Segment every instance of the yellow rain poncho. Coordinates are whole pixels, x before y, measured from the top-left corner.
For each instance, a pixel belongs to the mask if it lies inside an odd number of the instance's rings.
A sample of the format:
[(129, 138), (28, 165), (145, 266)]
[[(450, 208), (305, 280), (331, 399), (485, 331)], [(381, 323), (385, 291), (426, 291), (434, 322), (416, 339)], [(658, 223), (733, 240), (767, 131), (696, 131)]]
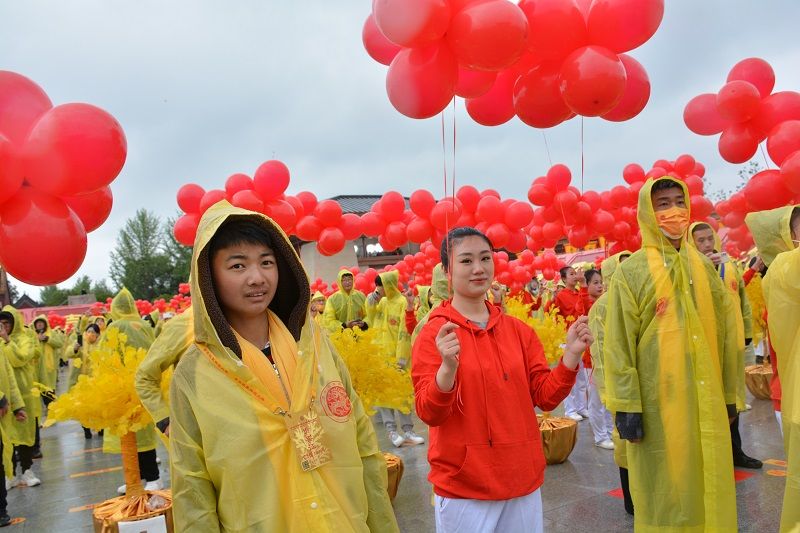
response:
[(349, 292), (345, 292), (342, 288), (342, 277), (345, 275), (353, 275), (348, 269), (343, 269), (339, 271), (337, 278), (339, 289), (329, 297), (326, 303), (323, 314), (322, 322), (325, 328), (332, 332), (339, 331), (343, 325), (355, 320), (363, 320), (366, 312), (365, 308), (366, 300), (366, 296), (354, 287)]
[(192, 308), (190, 308), (165, 323), (161, 333), (149, 349), (146, 357), (140, 364), (136, 373), (136, 390), (142, 403), (157, 424), (169, 419), (169, 410), (168, 399), (163, 397), (162, 390), (162, 378), (169, 368), (175, 366), (184, 354), (194, 342), (194, 325)]
[(449, 299), (452, 295), (450, 289), (449, 281), (440, 262), (434, 268), (432, 274), (432, 284), (430, 288), (431, 299), (432, 305), (428, 312), (425, 316), (418, 317), (418, 322), (411, 336), (411, 343), (412, 345), (422, 328), (427, 322), (429, 313), (444, 301)]
[(749, 214), (746, 221), (769, 269), (763, 280), (764, 299), (769, 317), (768, 324), (770, 339), (777, 356), (782, 395), (781, 404), (785, 450), (788, 464), (780, 532), (800, 532), (800, 432), (800, 249), (796, 249), (791, 237), (790, 222), (792, 211), (797, 207), (790, 206), (779, 209)]
[[(631, 494), (636, 511), (634, 526), (637, 531), (737, 531), (736, 503), (728, 413), (736, 402), (738, 353), (734, 331), (732, 303), (711, 263), (684, 241), (677, 251), (658, 227), (651, 199), (651, 190), (658, 181), (648, 180), (639, 194), (638, 221), (642, 232), (643, 248), (621, 263), (611, 278), (606, 308), (606, 322), (603, 352), (607, 408), (616, 415), (616, 421), (641, 418), (644, 438), (638, 443), (626, 443)], [(688, 207), (689, 197), (685, 184), (681, 184)]]
[(373, 307), (367, 302), (368, 308), (369, 326), (378, 332), (377, 341), (386, 356), (393, 357), (402, 367), (410, 363), (411, 349), (411, 340), (405, 325), (405, 315), (408, 304), (405, 297), (398, 288), (399, 274), (396, 270), (379, 274), (386, 294)]
[(24, 328), (24, 320), (20, 312), (10, 305), (6, 305), (2, 310), (11, 314), (14, 322), (8, 343), (0, 342), (4, 356), (13, 369), (14, 377), (23, 401), (28, 416), (25, 422), (13, 421), (12, 441), (14, 445), (23, 445), (32, 446), (35, 440), (36, 420), (35, 421), (36, 405), (41, 403), (39, 395), (33, 391), (33, 382), (38, 378), (38, 367), (35, 363), (36, 347), (33, 336)]
[(415, 312), (416, 319), (418, 321), (425, 317), (431, 311), (431, 306), (428, 301), (429, 294), (431, 293), (431, 286), (419, 285), (417, 286), (419, 302)]
[[(133, 295), (124, 287), (112, 300), (110, 314), (113, 321), (106, 328), (105, 336), (111, 330), (116, 330), (127, 337), (127, 346), (134, 348), (140, 348), (148, 350), (154, 341), (153, 328), (141, 319), (138, 313)], [(153, 423), (136, 432), (137, 450), (141, 452), (155, 449), (157, 445), (157, 438)], [(104, 435), (103, 453), (121, 453), (119, 438), (107, 430)]]
[[(729, 260), (719, 265), (716, 269), (721, 280), (729, 296), (732, 300), (735, 313), (736, 337), (740, 352), (738, 360), (739, 365), (737, 369), (737, 411), (745, 411), (745, 376), (744, 365), (746, 340), (753, 340), (753, 325), (752, 314), (743, 279), (735, 263)], [(715, 243), (714, 250), (722, 251), (722, 244), (718, 234), (708, 224), (696, 222), (691, 225), (689, 229), (687, 241), (693, 248), (697, 249), (692, 234), (693, 229), (700, 225), (704, 225), (712, 231)]]
[[(234, 207), (223, 200), (204, 213), (194, 246), (191, 275), (195, 342), (176, 367), (170, 387), (170, 434), (174, 522), (176, 531), (217, 532), (334, 532), (399, 531), (387, 492), (387, 470), (371, 422), (351, 384), (348, 371), (323, 331), (308, 319), (309, 289), (307, 276), (292, 245), (281, 229), (265, 216)], [(228, 323), (214, 294), (208, 244), (225, 220), (248, 217), (271, 234), (280, 280), (267, 317), (275, 364), (284, 368), (284, 382), (270, 372), (256, 376), (258, 349), (239, 339)], [(331, 461), (313, 470), (303, 471), (287, 427), (315, 412), (324, 430), (322, 440), (331, 452)], [(279, 383), (288, 387), (291, 400), (287, 405)], [(256, 359), (249, 358), (254, 349)]]
[[(604, 405), (606, 404), (605, 389), (605, 383), (603, 351), (608, 292), (604, 292), (593, 304), (588, 315), (589, 325), (593, 335), (594, 341), (590, 348), (590, 353), (592, 361), (592, 367), (593, 379), (597, 387), (600, 398)], [(632, 254), (628, 251), (623, 251), (612, 256), (603, 261), (601, 265), (601, 275), (607, 285), (620, 263), (620, 256)], [(622, 468), (627, 468), (626, 447), (626, 441), (620, 438), (615, 427), (611, 435), (615, 444), (614, 453), (615, 463)]]
[(47, 340), (43, 342), (38, 339), (38, 334), (35, 334), (35, 340), (39, 354), (38, 381), (51, 389), (55, 390), (57, 382), (60, 355), (64, 348), (64, 338), (56, 331), (50, 328), (47, 318), (43, 314), (36, 317), (33, 324), (34, 329), (38, 321), (43, 321), (45, 325), (45, 333)]
[(14, 473), (12, 461), (14, 441), (14, 436), (16, 432), (15, 426), (16, 424), (14, 412), (25, 407), (24, 401), (17, 384), (14, 371), (7, 356), (0, 359), (0, 398), (6, 399), (9, 408), (7, 413), (0, 420), (0, 437), (3, 447), (2, 459), (6, 477), (10, 479), (14, 479)]

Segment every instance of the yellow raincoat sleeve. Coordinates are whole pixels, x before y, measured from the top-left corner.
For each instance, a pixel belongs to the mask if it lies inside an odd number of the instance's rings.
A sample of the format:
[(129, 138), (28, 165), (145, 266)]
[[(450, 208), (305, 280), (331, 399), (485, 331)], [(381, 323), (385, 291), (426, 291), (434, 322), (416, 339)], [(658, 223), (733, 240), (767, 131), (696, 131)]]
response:
[(6, 391), (9, 402), (10, 409), (12, 412), (25, 407), (24, 401), (16, 380), (13, 370), (7, 358), (4, 363), (6, 368), (6, 372), (8, 376), (9, 390)]
[(36, 347), (29, 335), (22, 334), (10, 337), (10, 341), (6, 343), (2, 343), (3, 352), (13, 368), (21, 368), (29, 364), (36, 354)]
[(746, 287), (741, 275), (737, 271), (736, 274), (739, 285), (738, 291), (741, 304), (741, 309), (744, 325), (744, 333), (745, 339), (753, 339), (754, 335), (753, 328), (753, 315), (752, 310), (746, 291)]
[(169, 406), (162, 394), (162, 378), (165, 372), (179, 361), (181, 357), (194, 341), (192, 321), (187, 324), (175, 323), (176, 318), (169, 322), (160, 335), (152, 345), (146, 356), (137, 369), (135, 381), (135, 387), (141, 401), (156, 423), (160, 422), (169, 417)]
[(717, 277), (712, 278), (720, 285), (719, 291), (721, 299), (725, 306), (724, 312), (719, 315), (725, 323), (716, 325), (723, 331), (720, 357), (722, 365), (722, 379), (725, 403), (727, 405), (737, 405), (740, 410), (744, 410), (744, 344), (738, 333), (737, 316), (740, 311), (737, 307), (733, 294), (728, 292)]
[(328, 338), (324, 340), (329, 346), (343, 385), (350, 399), (353, 409), (353, 415), (356, 419), (358, 447), (362, 458), (364, 484), (368, 500), (368, 508), (367, 525), (372, 532), (392, 532), (399, 531), (390, 499), (387, 490), (388, 479), (385, 459), (378, 446), (373, 424), (366, 412), (360, 399), (352, 385), (351, 378), (347, 367)]
[(336, 304), (341, 300), (335, 296), (337, 295), (333, 295), (326, 301), (322, 317), (322, 321), (323, 327), (332, 333), (339, 331), (342, 327), (342, 322), (338, 320), (337, 315)]
[(598, 390), (601, 400), (605, 405), (605, 383), (604, 379), (605, 371), (603, 357), (603, 349), (605, 338), (605, 326), (607, 293), (602, 295), (598, 299), (592, 306), (588, 315), (589, 324), (594, 340), (590, 348), (590, 353), (592, 361), (593, 378)]
[(642, 405), (637, 364), (638, 341), (641, 322), (638, 311), (639, 307), (637, 301), (632, 293), (622, 270), (617, 270), (611, 280), (608, 294), (605, 336), (603, 343), (603, 357), (605, 369), (606, 405), (610, 412), (642, 413)]

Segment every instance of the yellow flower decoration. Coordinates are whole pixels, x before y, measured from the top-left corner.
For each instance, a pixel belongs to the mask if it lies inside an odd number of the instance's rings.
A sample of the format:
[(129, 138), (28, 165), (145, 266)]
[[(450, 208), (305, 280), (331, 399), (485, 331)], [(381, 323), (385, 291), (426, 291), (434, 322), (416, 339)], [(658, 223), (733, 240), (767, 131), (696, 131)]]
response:
[(563, 354), (563, 346), (566, 341), (566, 324), (564, 318), (558, 314), (557, 309), (553, 308), (540, 316), (529, 317), (531, 305), (523, 303), (520, 297), (516, 296), (507, 299), (505, 305), (506, 313), (522, 321), (534, 330), (543, 346), (546, 359), (551, 364), (556, 364)]
[(146, 355), (146, 350), (127, 346), (127, 336), (115, 329), (109, 329), (97, 348), (89, 354), (91, 369), (90, 375), (81, 375), (73, 388), (49, 405), (49, 414), (46, 427), (58, 421), (77, 420), (83, 426), (98, 430), (106, 428), (113, 434), (121, 437), (130, 432), (136, 432), (153, 421), (141, 403), (134, 387), (136, 369)]
[(408, 414), (413, 406), (413, 387), (409, 372), (398, 368), (394, 358), (384, 355), (379, 342), (376, 341), (376, 332), (372, 329), (365, 331), (355, 328), (331, 334), (330, 338), (348, 368), (354, 388), (358, 394), (368, 414), (373, 414), (377, 406), (396, 409)]

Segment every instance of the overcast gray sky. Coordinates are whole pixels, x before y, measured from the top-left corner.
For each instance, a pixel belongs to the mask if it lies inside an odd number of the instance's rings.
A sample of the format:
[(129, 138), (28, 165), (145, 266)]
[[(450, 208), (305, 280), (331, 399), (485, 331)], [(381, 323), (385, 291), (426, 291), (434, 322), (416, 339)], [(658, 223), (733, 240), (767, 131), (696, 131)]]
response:
[[(385, 67), (371, 60), (361, 45), (361, 27), (372, 6), (369, 0), (308, 1), (266, 0), (206, 1), (0, 0), (0, 68), (24, 74), (42, 86), (56, 104), (78, 101), (88, 102), (110, 111), (122, 124), (128, 139), (128, 160), (113, 186), (114, 209), (104, 226), (90, 235), (88, 253), (80, 273), (97, 279), (108, 278), (109, 254), (125, 220), (143, 206), (165, 217), (177, 211), (175, 193), (183, 183), (196, 182), (207, 188), (221, 188), (227, 176), (236, 172), (252, 173), (261, 162), (275, 157), (287, 163), (293, 175), (289, 193), (312, 189), (320, 198), (341, 194), (380, 194), (393, 188), (407, 195), (417, 188), (427, 188), (440, 197), (443, 191), (440, 118), (418, 121), (402, 116), (391, 107), (384, 90)], [(682, 123), (682, 108), (693, 95), (719, 90), (731, 66), (745, 57), (760, 56), (771, 63), (777, 74), (776, 90), (800, 90), (800, 46), (797, 38), (800, 3), (796, 0), (668, 0), (662, 26), (650, 41), (632, 53), (647, 69), (653, 89), (648, 107), (635, 119), (621, 124), (586, 118), (583, 147), (586, 189), (603, 190), (621, 182), (621, 170), (627, 163), (638, 162), (647, 168), (654, 160), (689, 153), (706, 165), (713, 189), (735, 185), (739, 166), (725, 163), (717, 153), (716, 138), (695, 136)], [(458, 144), (456, 151), (457, 184), (496, 189), (503, 195), (524, 199), (531, 181), (549, 168), (542, 132), (515, 121), (488, 129), (471, 122), (460, 99), (455, 107)], [(545, 131), (553, 162), (565, 163), (579, 176), (581, 159), (580, 118)], [(37, 296), (38, 289), (17, 283), (24, 291)]]

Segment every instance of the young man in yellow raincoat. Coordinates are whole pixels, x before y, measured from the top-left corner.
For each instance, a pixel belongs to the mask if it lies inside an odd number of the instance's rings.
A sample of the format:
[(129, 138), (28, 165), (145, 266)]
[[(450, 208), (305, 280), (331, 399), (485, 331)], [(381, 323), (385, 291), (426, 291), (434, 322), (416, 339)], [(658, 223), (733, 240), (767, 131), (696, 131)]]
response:
[(54, 392), (46, 396), (43, 392), (42, 398), (46, 406), (52, 400), (57, 383), (60, 356), (64, 348), (64, 336), (51, 328), (45, 315), (41, 314), (34, 319), (33, 325), (38, 343), (39, 355), (39, 381)]
[[(134, 298), (127, 288), (123, 288), (112, 300), (110, 311), (112, 321), (106, 328), (105, 335), (110, 331), (116, 330), (127, 337), (127, 346), (148, 350), (154, 341), (153, 328), (141, 318), (136, 307)], [(156, 453), (157, 439), (153, 423), (136, 432), (136, 437), (140, 474), (144, 480), (145, 490), (159, 490), (163, 488), (158, 467)], [(121, 453), (120, 441), (118, 437), (108, 432), (104, 432), (103, 453)], [(120, 494), (125, 494), (128, 486), (122, 485), (116, 490)]]
[[(590, 348), (590, 353), (592, 361), (592, 377), (603, 405), (607, 405), (605, 391), (605, 379), (603, 354), (605, 323), (606, 323), (608, 291), (605, 291), (593, 304), (588, 315), (590, 329), (594, 338), (594, 342)], [(620, 438), (615, 428), (611, 435), (614, 445), (614, 460), (619, 468), (624, 507), (627, 513), (633, 515), (634, 509), (631, 497), (627, 465), (625, 441)], [(631, 253), (627, 250), (618, 253), (604, 260), (601, 265), (601, 272), (605, 285), (608, 286), (610, 280), (620, 263), (630, 257)]]
[[(11, 524), (11, 519), (7, 512), (7, 491), (13, 486), (12, 481), (14, 469), (12, 459), (14, 446), (12, 440), (15, 422), (26, 418), (22, 396), (17, 385), (14, 372), (4, 352), (0, 357), (0, 478), (3, 478), (0, 485), (0, 528)], [(0, 318), (4, 323), (1, 328), (13, 329), (8, 321), (8, 316), (4, 321), (1, 314)]]
[[(690, 239), (687, 241), (712, 262), (729, 296), (734, 302), (737, 341), (740, 348), (737, 395), (737, 411), (741, 412), (747, 409), (745, 402), (745, 380), (744, 371), (745, 349), (752, 341), (752, 312), (746, 293), (745, 285), (736, 265), (728, 259), (726, 254), (720, 253), (722, 246), (720, 238), (709, 224), (702, 222), (695, 222), (689, 228)], [(745, 468), (758, 469), (763, 467), (762, 462), (747, 455), (742, 448), (742, 441), (739, 429), (739, 413), (730, 425), (734, 466)]]
[(348, 371), (324, 332), (308, 316), (310, 293), (307, 275), (289, 239), (270, 218), (220, 201), (203, 214), (194, 245), (191, 274), (195, 343), (177, 364), (170, 387), (170, 436), (174, 519), (176, 531), (229, 532), (336, 532), (399, 531), (388, 495), (386, 465), (370, 421), (350, 381)]
[(137, 369), (135, 381), (136, 390), (142, 403), (155, 422), (158, 429), (165, 437), (169, 437), (169, 407), (168, 400), (162, 393), (162, 380), (168, 369), (173, 368), (194, 342), (194, 325), (192, 307), (166, 322), (160, 334), (148, 351), (147, 355)]
[[(393, 359), (400, 369), (406, 369), (411, 360), (411, 336), (408, 332), (405, 318), (409, 304), (408, 300), (398, 287), (399, 275), (398, 271), (390, 271), (377, 275), (376, 280), (376, 290), (367, 298), (367, 320), (369, 327), (377, 330), (377, 342), (383, 356)], [(411, 414), (386, 406), (381, 406), (378, 410), (390, 440), (397, 448), (407, 442), (414, 445), (423, 444), (425, 440), (414, 432)], [(397, 432), (398, 418), (401, 432)], [(398, 379), (406, 378), (398, 375)]]
[(325, 328), (332, 333), (345, 328), (359, 327), (365, 329), (366, 297), (362, 292), (354, 288), (354, 276), (349, 270), (343, 269), (338, 272), (337, 280), (339, 289), (326, 300), (322, 318), (322, 322)]
[(794, 205), (774, 210), (748, 214), (746, 221), (768, 270), (763, 280), (763, 289), (768, 315), (768, 325), (771, 342), (776, 354), (778, 374), (781, 380), (782, 394), (781, 402), (784, 444), (788, 465), (780, 528), (781, 532), (800, 532), (800, 276), (800, 208)]
[(688, 191), (684, 183), (668, 178), (647, 181), (639, 194), (638, 219), (642, 234), (642, 247), (619, 266), (610, 281), (603, 351), (607, 406), (614, 414), (619, 436), (628, 441), (626, 448), (632, 498), (635, 509), (635, 530), (640, 531), (735, 531), (737, 526), (735, 492), (729, 422), (736, 413), (738, 345), (736, 341), (733, 304), (711, 263), (686, 241), (690, 217)]
[[(34, 361), (36, 350), (33, 337), (25, 329), (22, 315), (13, 307), (7, 304), (0, 313), (0, 346), (6, 359), (13, 369), (14, 377), (26, 408), (27, 416), (16, 416), (11, 435), (15, 453), (13, 464), (11, 486), (24, 485), (31, 487), (38, 485), (42, 482), (32, 471), (33, 459), (33, 447), (35, 442), (36, 424), (34, 415), (36, 402), (40, 403), (39, 395), (33, 390), (33, 382), (39, 373)], [(17, 465), (20, 466), (21, 476), (16, 478)]]

